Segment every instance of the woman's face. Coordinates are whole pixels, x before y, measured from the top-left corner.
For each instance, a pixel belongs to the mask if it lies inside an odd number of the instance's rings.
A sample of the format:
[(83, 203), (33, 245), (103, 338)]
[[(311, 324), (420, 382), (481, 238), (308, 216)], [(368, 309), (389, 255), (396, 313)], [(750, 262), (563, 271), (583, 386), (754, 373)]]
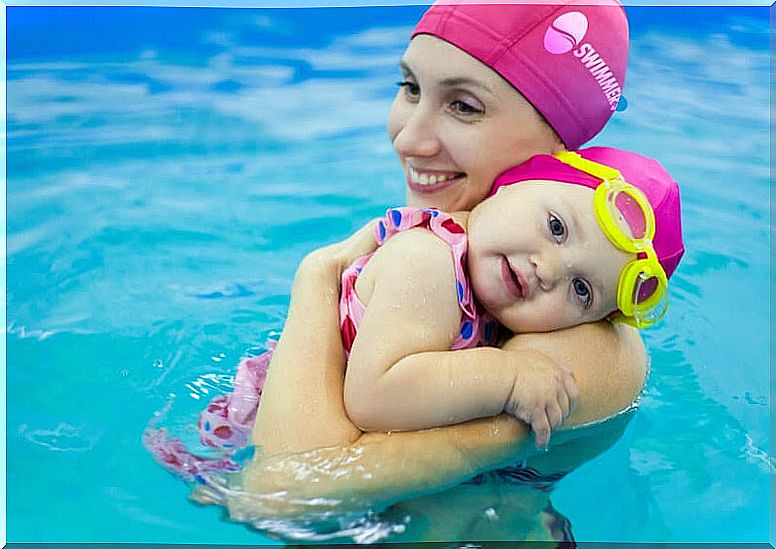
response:
[(436, 207), (447, 211), (470, 210), (487, 195), (496, 176), (509, 167), (523, 162), (535, 154), (563, 151), (563, 145), (555, 133), (527, 100), (495, 72), (453, 45), (430, 35), (419, 35), (412, 40), (400, 63), (403, 78), (388, 119), (389, 136), (405, 172), (408, 205), (415, 207)]

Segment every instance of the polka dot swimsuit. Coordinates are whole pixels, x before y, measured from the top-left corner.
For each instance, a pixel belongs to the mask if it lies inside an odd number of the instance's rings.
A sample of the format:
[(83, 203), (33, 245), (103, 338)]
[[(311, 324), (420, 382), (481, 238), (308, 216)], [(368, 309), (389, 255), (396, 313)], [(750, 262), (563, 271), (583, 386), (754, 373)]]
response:
[[(416, 228), (424, 228), (431, 231), (450, 246), (453, 257), (458, 301), (463, 314), (458, 335), (450, 350), (496, 345), (498, 338), (497, 322), (489, 314), (482, 312), (474, 299), (466, 273), (465, 262), (468, 243), (464, 228), (453, 219), (450, 215), (435, 209), (421, 209), (402, 207), (388, 210), (385, 217), (378, 222), (375, 230), (377, 243), (381, 246), (393, 236), (401, 232)], [(342, 288), (340, 302), (340, 325), (344, 349), (347, 355), (352, 347), (358, 329), (364, 316), (366, 308), (355, 293), (355, 283), (360, 273), (371, 257), (371, 253), (358, 259), (345, 270), (342, 276)]]

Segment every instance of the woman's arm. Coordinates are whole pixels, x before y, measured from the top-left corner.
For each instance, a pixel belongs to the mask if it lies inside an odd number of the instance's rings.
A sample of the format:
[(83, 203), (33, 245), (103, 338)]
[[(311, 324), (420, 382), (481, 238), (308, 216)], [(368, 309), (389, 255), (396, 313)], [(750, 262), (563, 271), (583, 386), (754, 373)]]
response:
[[(307, 508), (313, 498), (327, 498), (352, 505), (389, 503), (409, 494), (442, 490), (480, 472), (522, 459), (536, 452), (526, 424), (505, 415), (496, 417), (427, 431), (365, 434), (352, 442), (344, 441), (335, 446), (311, 450), (303, 454), (268, 456), (251, 464), (244, 473), (244, 489), (259, 496), (284, 492), (283, 507), (277, 498), (269, 498), (273, 503), (262, 512), (294, 513)], [(577, 408), (565, 425), (577, 425), (606, 418), (628, 407), (640, 393), (646, 373), (646, 353), (636, 329), (601, 321), (546, 334), (517, 335), (507, 343), (506, 349), (541, 351), (555, 360), (572, 366), (580, 392)], [(317, 429), (325, 430), (325, 424), (318, 424)], [(327, 367), (312, 362), (311, 367)]]
[(298, 268), (292, 288), (288, 317), (282, 334), (273, 355), (251, 439), (262, 454), (269, 455), (290, 452), (299, 452), (323, 446), (353, 442), (361, 433), (348, 419), (343, 408), (343, 382), (345, 363), (339, 330), (338, 305), (341, 272), (350, 262), (375, 249), (374, 220), (344, 241), (313, 252), (304, 259)]
[[(478, 473), (535, 451), (528, 429), (518, 420), (503, 416), (427, 431), (361, 435), (345, 414), (343, 403), (344, 359), (338, 325), (338, 291), (342, 266), (375, 246), (367, 229), (361, 231), (361, 250), (348, 256), (348, 242), (311, 254), (299, 268), (286, 327), (271, 366), (252, 439), (261, 451), (244, 472), (245, 488), (258, 496), (284, 491), (288, 498), (325, 497), (388, 500), (413, 492), (441, 489)], [(546, 334), (516, 335), (504, 348), (537, 351), (573, 368), (580, 394), (576, 411), (565, 421), (568, 426), (606, 417), (626, 407), (639, 395), (646, 372), (646, 356), (642, 342), (635, 329), (603, 321)], [(343, 463), (359, 474), (341, 474)], [(309, 462), (311, 467), (298, 467)]]
[(436, 492), (458, 484), (463, 480), (485, 471), (515, 462), (535, 451), (528, 429), (523, 422), (506, 415), (430, 430), (395, 433), (365, 433), (354, 442), (297, 453), (268, 456), (253, 461), (244, 468), (237, 482), (239, 486), (229, 504), (230, 512), (237, 518), (251, 514), (262, 517), (295, 515), (332, 509), (339, 511), (383, 507), (413, 494)]

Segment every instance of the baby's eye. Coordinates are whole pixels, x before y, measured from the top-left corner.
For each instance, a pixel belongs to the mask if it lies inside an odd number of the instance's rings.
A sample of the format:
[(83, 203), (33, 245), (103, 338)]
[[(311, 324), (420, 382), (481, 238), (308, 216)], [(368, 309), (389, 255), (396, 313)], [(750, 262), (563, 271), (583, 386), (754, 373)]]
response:
[(562, 220), (553, 214), (551, 212), (548, 217), (548, 227), (552, 235), (558, 243), (562, 243), (566, 237), (566, 229), (564, 224)]
[(419, 97), (420, 93), (420, 88), (416, 83), (409, 80), (403, 80), (405, 81), (398, 82), (397, 86), (404, 89), (404, 94), (407, 99), (415, 100)]
[(589, 283), (583, 279), (579, 278), (574, 278), (572, 281), (573, 290), (578, 301), (582, 304), (584, 308), (588, 308), (592, 302), (592, 291)]

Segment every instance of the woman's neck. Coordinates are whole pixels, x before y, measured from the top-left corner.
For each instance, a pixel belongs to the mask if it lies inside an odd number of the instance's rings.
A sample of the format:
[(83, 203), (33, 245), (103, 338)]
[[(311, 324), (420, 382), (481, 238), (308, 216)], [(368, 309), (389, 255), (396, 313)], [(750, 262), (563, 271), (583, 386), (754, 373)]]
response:
[(468, 231), (468, 224), (470, 212), (466, 211), (459, 211), (457, 212), (453, 212), (450, 214), (456, 222), (462, 226)]

